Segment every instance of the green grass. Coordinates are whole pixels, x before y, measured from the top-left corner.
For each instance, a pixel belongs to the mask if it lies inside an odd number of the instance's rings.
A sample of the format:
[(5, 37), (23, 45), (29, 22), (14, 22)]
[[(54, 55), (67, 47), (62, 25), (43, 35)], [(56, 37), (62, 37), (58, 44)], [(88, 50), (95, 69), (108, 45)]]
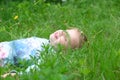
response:
[[(70, 27), (75, 27), (79, 28), (84, 31), (88, 38), (88, 43), (87, 43), (80, 49), (72, 51), (71, 50), (67, 52), (57, 52), (57, 54), (52, 54), (52, 52), (47, 52), (47, 50), (41, 53), (43, 55), (44, 62), (43, 62), (39, 65), (40, 69), (40, 71), (32, 71), (28, 74), (24, 73), (24, 74), (20, 76), (18, 75), (14, 77), (9, 76), (4, 80), (59, 80), (120, 80), (120, 26), (120, 7), (119, 5), (120, 1), (118, 0), (96, 0), (98, 1), (92, 0), (75, 0), (77, 1), (71, 0), (61, 5), (59, 4), (55, 4), (45, 3), (41, 0), (36, 0), (36, 2), (24, 0), (20, 2), (18, 1), (9, 1), (4, 3), (4, 1), (1, 1), (0, 6), (0, 41), (8, 41), (16, 39), (29, 37), (34, 36), (40, 37), (49, 38), (49, 34), (59, 29), (66, 29)], [(19, 71), (24, 71), (25, 68), (7, 66), (3, 68), (0, 67), (1, 74), (3, 74), (13, 69), (15, 69)], [(15, 16), (19, 17), (15, 20), (14, 18)]]

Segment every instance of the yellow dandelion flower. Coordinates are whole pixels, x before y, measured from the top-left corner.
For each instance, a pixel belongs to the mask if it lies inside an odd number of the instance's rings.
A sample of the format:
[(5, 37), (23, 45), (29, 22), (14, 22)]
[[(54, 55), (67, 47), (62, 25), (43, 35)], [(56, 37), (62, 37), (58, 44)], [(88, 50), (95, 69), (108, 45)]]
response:
[(18, 19), (18, 15), (17, 14), (14, 18), (14, 20)]

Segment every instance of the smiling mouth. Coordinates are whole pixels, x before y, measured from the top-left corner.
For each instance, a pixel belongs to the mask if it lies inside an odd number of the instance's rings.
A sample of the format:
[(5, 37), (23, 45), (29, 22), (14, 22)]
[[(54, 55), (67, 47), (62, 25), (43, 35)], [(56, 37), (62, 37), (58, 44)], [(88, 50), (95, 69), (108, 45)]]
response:
[(55, 39), (58, 39), (58, 35), (55, 33), (54, 35)]
[(58, 32), (54, 33), (55, 40), (56, 39), (58, 39)]

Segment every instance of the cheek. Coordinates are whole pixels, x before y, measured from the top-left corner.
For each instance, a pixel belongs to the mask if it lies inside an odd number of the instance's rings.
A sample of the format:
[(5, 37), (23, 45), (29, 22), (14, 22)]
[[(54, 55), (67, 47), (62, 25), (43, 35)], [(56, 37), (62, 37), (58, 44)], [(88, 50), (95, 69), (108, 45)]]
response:
[(50, 37), (53, 37), (53, 34), (51, 34)]
[(61, 41), (62, 40), (58, 39), (54, 41), (56, 45), (57, 44), (61, 43)]
[(65, 38), (61, 38), (57, 40), (57, 43), (62, 45), (66, 45), (67, 44), (64, 39)]
[(56, 45), (60, 43), (60, 40), (58, 38), (57, 40), (55, 39), (54, 38), (51, 34), (50, 38), (50, 42), (52, 45)]
[(63, 44), (63, 42), (60, 38), (55, 40), (51, 39), (54, 41), (51, 42), (55, 45), (59, 44)]
[[(58, 37), (60, 38), (56, 39), (53, 38), (51, 42), (51, 44), (55, 46), (56, 45), (60, 44), (66, 46), (67, 46), (67, 42), (65, 41), (64, 37)], [(52, 34), (51, 37), (52, 38)]]
[(54, 35), (52, 33), (49, 38), (49, 39), (53, 41), (54, 39)]

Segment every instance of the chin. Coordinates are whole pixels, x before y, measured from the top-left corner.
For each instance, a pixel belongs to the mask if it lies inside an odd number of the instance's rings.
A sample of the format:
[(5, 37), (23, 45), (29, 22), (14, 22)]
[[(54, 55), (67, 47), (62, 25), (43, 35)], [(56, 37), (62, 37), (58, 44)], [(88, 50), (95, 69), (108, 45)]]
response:
[(49, 38), (51, 40), (53, 40), (53, 35), (51, 34)]
[(55, 40), (53, 36), (54, 35), (50, 35), (49, 40), (50, 40), (50, 44), (52, 44)]
[(49, 38), (51, 41), (55, 41), (55, 39), (54, 34), (51, 34)]

